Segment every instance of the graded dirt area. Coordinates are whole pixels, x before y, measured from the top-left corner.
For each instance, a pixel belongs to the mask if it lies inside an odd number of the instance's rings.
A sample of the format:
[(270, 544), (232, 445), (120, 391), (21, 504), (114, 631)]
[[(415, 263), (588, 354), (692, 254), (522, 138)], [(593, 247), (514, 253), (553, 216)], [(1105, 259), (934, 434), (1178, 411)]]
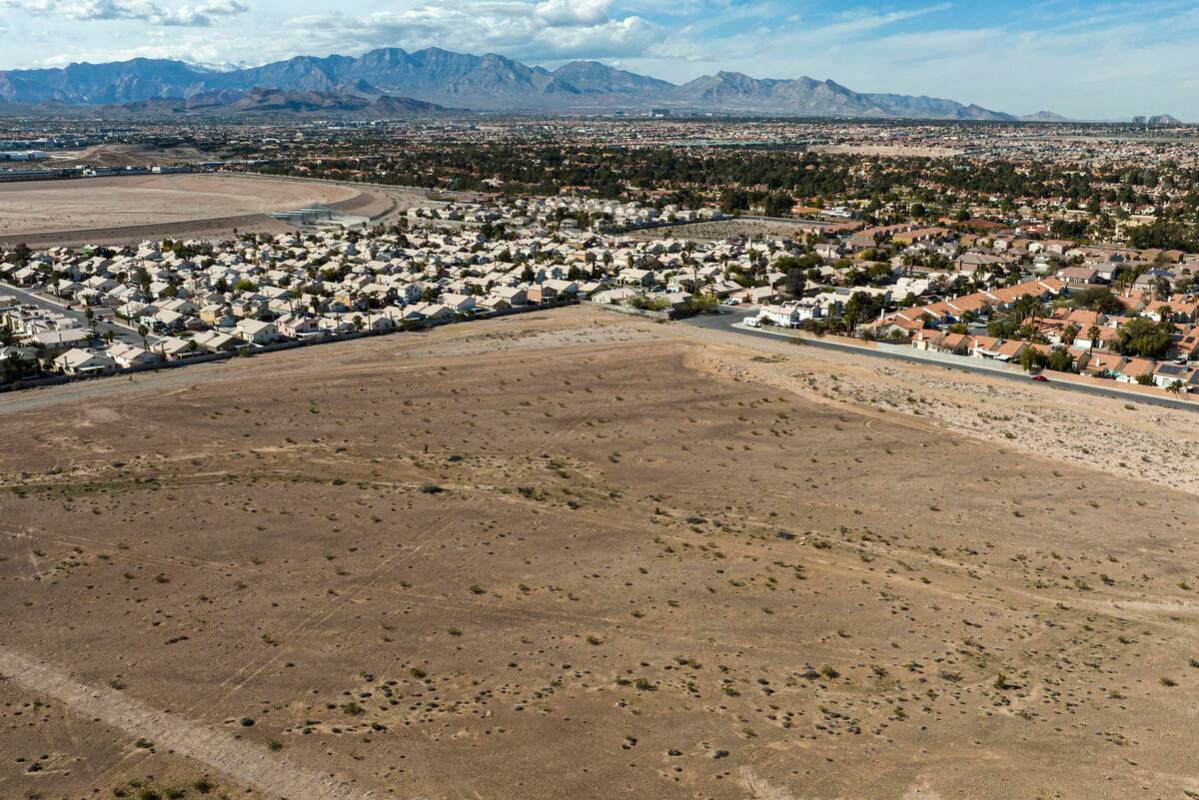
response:
[(184, 145), (163, 148), (146, 144), (115, 144), (107, 143), (69, 151), (49, 151), (46, 164), (52, 166), (69, 166), (84, 165), (98, 167), (155, 166), (216, 160), (213, 153), (203, 152), (192, 146)]
[(91, 241), (106, 242), (120, 238), (123, 231), (131, 229), (155, 229), (187, 231), (189, 224), (211, 220), (261, 222), (269, 212), (294, 210), (315, 204), (334, 204), (356, 200), (361, 194), (354, 188), (329, 184), (270, 180), (218, 174), (177, 174), (8, 183), (0, 183), (0, 236), (9, 241), (21, 237), (42, 242), (64, 233), (87, 232)]
[(720, 221), (689, 223), (632, 231), (621, 236), (638, 241), (653, 241), (669, 238), (687, 239), (697, 241), (720, 241), (736, 236), (753, 237), (757, 236), (770, 237), (801, 236), (803, 231), (802, 222), (775, 221), (744, 219), (730, 219)]
[(305, 798), (1004, 798), (1185, 797), (1199, 790), (1190, 754), (1199, 669), (1195, 495), (1023, 451), (1024, 425), (1002, 443), (965, 437), (897, 395), (898, 408), (879, 411), (828, 385), (837, 369), (804, 348), (573, 308), (158, 373), (0, 396), (0, 798), (139, 796), (140, 787), (200, 795)]
[(911, 158), (951, 158), (961, 156), (964, 152), (955, 148), (937, 147), (927, 147), (896, 145), (827, 145), (810, 147), (811, 152), (834, 154), (868, 155), (873, 156)]

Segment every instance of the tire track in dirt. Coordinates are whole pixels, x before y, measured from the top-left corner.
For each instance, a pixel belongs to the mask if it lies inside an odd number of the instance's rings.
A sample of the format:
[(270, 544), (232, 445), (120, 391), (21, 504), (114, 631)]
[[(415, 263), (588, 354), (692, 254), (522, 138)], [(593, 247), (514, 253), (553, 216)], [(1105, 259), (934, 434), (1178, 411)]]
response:
[[(364, 593), (371, 590), (387, 574), (396, 560), (406, 554), (402, 551), (388, 556), (377, 566), (367, 573), (365, 581), (348, 594), (341, 596), (326, 607), (316, 609), (282, 634), (285, 641), (292, 638), (314, 626), (326, 622)], [(202, 704), (209, 708), (215, 708), (229, 699), (265, 670), (282, 659), (284, 655), (278, 653), (267, 656), (255, 656), (214, 687), (220, 694), (197, 699), (187, 710), (191, 710)], [(417, 545), (409, 550), (413, 554), (418, 553), (427, 544), (439, 537), (455, 523), (451, 518), (427, 533)]]
[(376, 796), (373, 792), (360, 790), (347, 783), (308, 770), (296, 763), (248, 742), (236, 739), (225, 732), (183, 717), (153, 709), (132, 697), (112, 689), (88, 686), (61, 669), (45, 662), (29, 658), (7, 647), (0, 646), (0, 674), (25, 690), (49, 696), (61, 702), (78, 715), (99, 720), (134, 737), (143, 737), (154, 742), (157, 747), (200, 762), (238, 782), (252, 784), (269, 795), (295, 800), (367, 800)]
[[(316, 625), (325, 623), (367, 591), (379, 588), (380, 581), (390, 573), (393, 564), (399, 558), (416, 555), (428, 544), (437, 540), (456, 522), (452, 517), (419, 539), (415, 545), (388, 556), (376, 567), (367, 574), (365, 582), (347, 595), (338, 598), (326, 608), (316, 610), (285, 633), (284, 638), (289, 638)], [(264, 658), (254, 657), (215, 687), (222, 692), (218, 698), (209, 697), (192, 705), (191, 710), (202, 701), (212, 709), (227, 701), (273, 664), (283, 658), (282, 654), (277, 653)], [(584, 424), (587, 418), (583, 417), (566, 431), (547, 436), (543, 443), (544, 447), (557, 443), (567, 433), (573, 433)]]
[(745, 766), (738, 772), (738, 782), (749, 794), (753, 800), (795, 800), (794, 796), (783, 789), (770, 783), (756, 774), (751, 767)]

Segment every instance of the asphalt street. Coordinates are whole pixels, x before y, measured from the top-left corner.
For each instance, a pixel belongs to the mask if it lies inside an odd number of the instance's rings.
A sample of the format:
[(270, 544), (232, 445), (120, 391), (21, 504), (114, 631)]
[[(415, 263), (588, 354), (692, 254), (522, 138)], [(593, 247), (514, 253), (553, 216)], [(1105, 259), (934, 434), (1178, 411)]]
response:
[[(1033, 385), (1046, 391), (1064, 391), (1107, 397), (1132, 402), (1199, 412), (1199, 403), (1183, 399), (1147, 395), (1123, 389), (1113, 382), (1112, 388), (1052, 379), (1052, 372), (1045, 383), (1033, 383), (1028, 375), (1022, 372), (1001, 370), (985, 362), (973, 365), (970, 359), (922, 356), (921, 352), (906, 348), (886, 349), (888, 345), (880, 345), (876, 348), (852, 345), (820, 338), (813, 335), (803, 335), (802, 346), (835, 351), (870, 358), (944, 368)], [(778, 341), (796, 335), (792, 331), (785, 334), (778, 330), (754, 329), (734, 326), (754, 313), (735, 307), (724, 307), (718, 315), (698, 316), (682, 320), (683, 324), (698, 327), (726, 331), (744, 336)]]
[[(80, 328), (88, 328), (88, 323), (82, 307), (76, 305), (70, 309), (60, 301), (49, 299), (30, 290), (0, 282), (0, 294), (16, 296), (19, 302), (70, 316), (76, 319)], [(111, 330), (115, 339), (140, 347), (144, 344), (141, 337), (135, 329), (111, 323), (111, 311), (104, 309), (94, 309), (97, 314), (96, 332), (102, 336)], [(151, 346), (162, 337), (150, 334), (145, 338)]]

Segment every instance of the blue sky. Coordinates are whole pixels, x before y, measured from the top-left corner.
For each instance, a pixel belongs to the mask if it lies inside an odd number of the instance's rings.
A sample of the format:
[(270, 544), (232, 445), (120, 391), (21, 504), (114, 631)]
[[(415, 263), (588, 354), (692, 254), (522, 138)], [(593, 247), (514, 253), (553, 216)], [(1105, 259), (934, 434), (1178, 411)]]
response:
[(392, 0), (386, 3), (373, 0), (190, 0), (0, 0), (0, 67), (61, 65), (76, 61), (108, 61), (138, 56), (179, 58), (205, 64), (256, 64), (300, 54), (357, 54), (382, 45), (415, 49), (433, 45), (466, 52), (495, 52), (550, 67), (575, 58), (594, 59), (677, 82), (724, 69), (760, 77), (833, 79), (856, 90), (941, 96), (1020, 114), (1049, 109), (1081, 119), (1120, 119), (1136, 114), (1171, 113), (1185, 119), (1199, 119), (1199, 3), (1168, 0), (1048, 0), (983, 2), (899, 0), (888, 3), (840, 3), (821, 0)]

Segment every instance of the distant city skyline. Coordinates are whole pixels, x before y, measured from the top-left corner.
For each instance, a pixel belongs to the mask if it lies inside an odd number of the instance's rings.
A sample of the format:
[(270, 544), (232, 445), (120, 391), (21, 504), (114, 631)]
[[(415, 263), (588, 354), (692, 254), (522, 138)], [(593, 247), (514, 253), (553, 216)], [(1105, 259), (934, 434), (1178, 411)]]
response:
[(0, 0), (0, 69), (125, 60), (132, 57), (173, 58), (208, 65), (254, 65), (299, 55), (359, 54), (378, 47), (440, 47), (461, 52), (496, 53), (551, 68), (574, 59), (591, 59), (678, 83), (724, 69), (762, 78), (826, 77), (858, 90), (937, 96), (1020, 114), (1048, 109), (1078, 119), (1128, 119), (1135, 115), (1171, 114), (1185, 120), (1199, 119), (1199, 52), (1191, 45), (1199, 33), (1199, 9), (1192, 3), (1152, 0), (1147, 2), (1043, 0), (1029, 4), (1006, 0), (984, 3), (914, 2), (844, 4), (812, 0), (405, 0), (385, 4), (371, 0), (305, 3), (303, 12), (283, 0), (202, 0), (185, 4), (164, 0)]

